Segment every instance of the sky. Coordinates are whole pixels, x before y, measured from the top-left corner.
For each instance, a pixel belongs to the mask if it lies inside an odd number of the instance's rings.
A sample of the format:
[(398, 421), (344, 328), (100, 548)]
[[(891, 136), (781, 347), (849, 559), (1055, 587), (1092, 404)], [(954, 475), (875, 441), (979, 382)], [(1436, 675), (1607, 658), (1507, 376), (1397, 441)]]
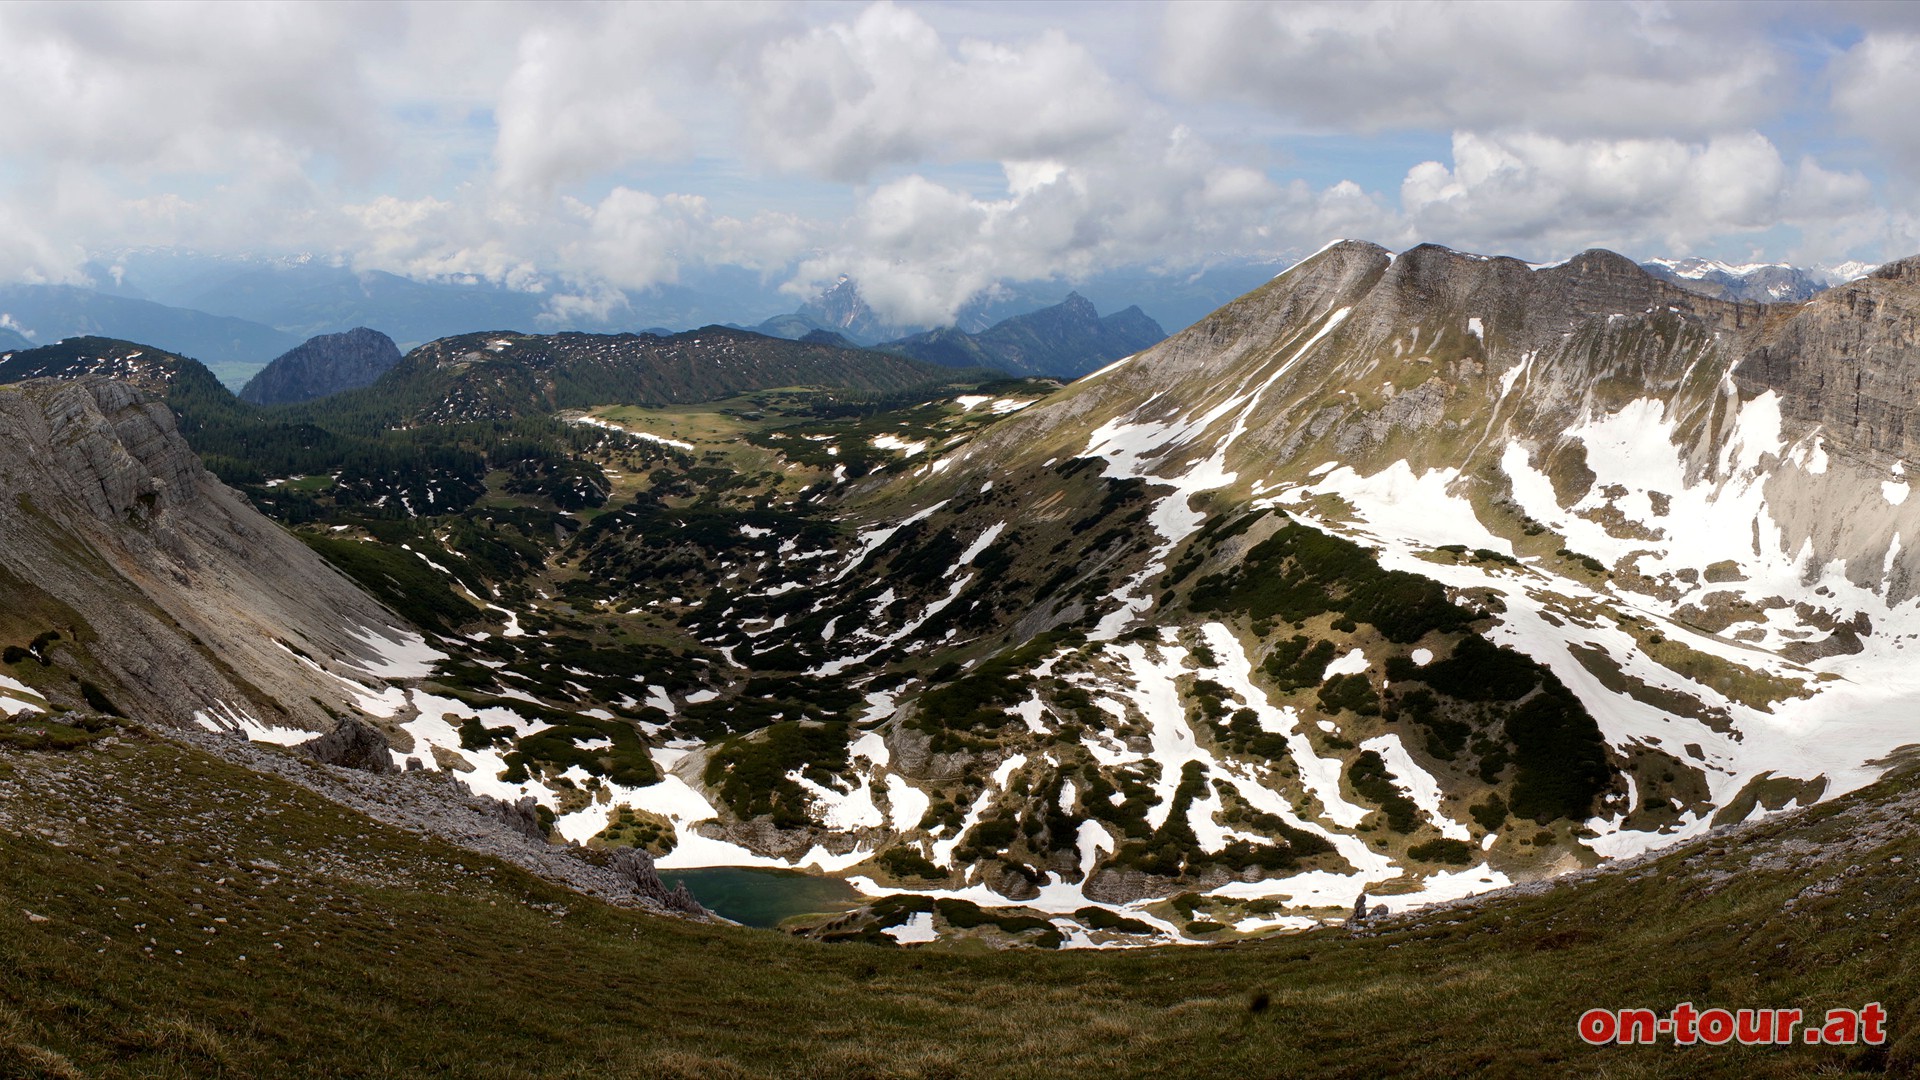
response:
[(1873, 262), (1920, 253), (1920, 5), (1883, 4), (1533, 3), (535, 3), (0, 3), (0, 282), (71, 282), (133, 248), (274, 256), (301, 253), (424, 279), (482, 280), (545, 293), (554, 312), (603, 311), (621, 296), (718, 267), (746, 267), (802, 299), (849, 273), (876, 311), (901, 323), (937, 324), (994, 281), (1068, 280), (1139, 264), (1179, 271), (1230, 258), (1289, 259), (1346, 236), (1401, 249), (1422, 242), (1543, 262), (1601, 246), (1636, 257), (1699, 255), (1738, 261)]

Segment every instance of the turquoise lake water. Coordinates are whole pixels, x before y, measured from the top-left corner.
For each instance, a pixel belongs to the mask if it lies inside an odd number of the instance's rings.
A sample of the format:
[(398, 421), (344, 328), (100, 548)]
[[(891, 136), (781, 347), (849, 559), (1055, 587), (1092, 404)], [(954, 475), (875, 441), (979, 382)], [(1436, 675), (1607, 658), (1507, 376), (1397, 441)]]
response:
[(793, 916), (831, 913), (852, 908), (863, 901), (860, 893), (842, 880), (794, 871), (733, 867), (659, 871), (662, 879), (670, 888), (679, 880), (703, 905), (718, 914), (749, 927), (772, 927)]

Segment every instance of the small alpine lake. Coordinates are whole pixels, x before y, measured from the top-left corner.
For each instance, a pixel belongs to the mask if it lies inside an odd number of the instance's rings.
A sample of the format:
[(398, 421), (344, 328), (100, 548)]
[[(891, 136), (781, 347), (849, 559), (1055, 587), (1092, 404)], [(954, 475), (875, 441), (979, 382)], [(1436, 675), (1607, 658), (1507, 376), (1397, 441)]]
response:
[(789, 870), (746, 867), (715, 867), (683, 870), (660, 870), (661, 879), (669, 888), (682, 881), (700, 903), (721, 916), (750, 927), (773, 927), (794, 916), (829, 914), (859, 906), (865, 897), (842, 879)]

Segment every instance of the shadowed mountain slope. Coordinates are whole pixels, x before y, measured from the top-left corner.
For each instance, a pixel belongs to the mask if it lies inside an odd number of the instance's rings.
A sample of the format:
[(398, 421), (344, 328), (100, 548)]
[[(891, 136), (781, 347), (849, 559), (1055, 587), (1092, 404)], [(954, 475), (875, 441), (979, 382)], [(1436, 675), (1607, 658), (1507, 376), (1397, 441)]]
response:
[(379, 332), (362, 327), (335, 334), (318, 335), (274, 359), (248, 382), (238, 396), (243, 400), (260, 405), (297, 403), (368, 385), (398, 362), (402, 355), (391, 339)]
[(1158, 343), (1167, 335), (1136, 306), (1101, 318), (1091, 303), (1075, 293), (1058, 305), (1009, 319), (972, 335), (956, 328), (941, 329), (883, 344), (879, 349), (950, 366), (979, 366), (1019, 375), (1073, 378)]

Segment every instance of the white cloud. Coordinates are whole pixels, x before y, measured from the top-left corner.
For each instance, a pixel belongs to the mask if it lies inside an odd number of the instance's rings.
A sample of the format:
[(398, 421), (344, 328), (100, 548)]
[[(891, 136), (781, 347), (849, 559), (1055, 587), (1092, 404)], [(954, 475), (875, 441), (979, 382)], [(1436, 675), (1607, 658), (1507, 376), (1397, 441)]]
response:
[[(1920, 241), (1915, 215), (1887, 214), (1878, 174), (1822, 165), (1823, 135), (1782, 127), (1783, 103), (1819, 112), (1770, 26), (1792, 18), (1821, 34), (1850, 19), (1866, 31), (1832, 60), (1831, 117), (1920, 180), (1920, 131), (1902, 122), (1920, 87), (1920, 28), (1885, 9), (1765, 9), (1712, 5), (1170, 4), (1166, 17), (1075, 7), (472, 4), (0, 5), (0, 146), (0, 279), (76, 280), (85, 259), (130, 246), (190, 246), (209, 252), (306, 250), (361, 269), (494, 282), (545, 294), (555, 314), (611, 311), (622, 291), (674, 284), (693, 267), (744, 266), (803, 294), (851, 272), (885, 317), (936, 322), (997, 280), (1077, 277), (1130, 262), (1180, 266), (1231, 253), (1286, 254), (1339, 235), (1550, 255), (1597, 244), (1678, 253), (1744, 238), (1811, 256), (1901, 254)], [(1452, 152), (1418, 165), (1400, 142), (1352, 134), (1386, 128), (1451, 132)], [(1154, 49), (1157, 26), (1171, 101), (1129, 69)], [(1261, 111), (1316, 135), (1280, 138)]]
[(1401, 188), (1401, 203), (1413, 232), (1425, 238), (1485, 250), (1523, 249), (1558, 255), (1587, 245), (1683, 252), (1728, 233), (1757, 232), (1779, 225), (1872, 210), (1870, 185), (1861, 175), (1830, 172), (1809, 159), (1789, 167), (1771, 141), (1754, 132), (1689, 142), (1668, 138), (1612, 139), (1564, 139), (1541, 135), (1490, 135), (1460, 131), (1453, 136), (1452, 166), (1429, 160), (1410, 169)]
[(1920, 126), (1913, 123), (1913, 104), (1920, 99), (1920, 33), (1876, 32), (1868, 34), (1832, 63), (1832, 107), (1845, 128), (1872, 139), (1903, 172), (1908, 181), (1920, 181)]
[(634, 161), (681, 157), (693, 149), (692, 128), (705, 120), (700, 82), (735, 56), (750, 56), (755, 44), (785, 25), (768, 6), (720, 3), (542, 7), (552, 16), (524, 28), (512, 70), (499, 90), (495, 113), (499, 131), (493, 154), (500, 186), (545, 195), (556, 186), (613, 172)]
[(847, 272), (860, 281), (864, 298), (881, 316), (897, 323), (939, 324), (992, 281), (1079, 277), (1108, 266), (1153, 261), (1193, 264), (1220, 252), (1276, 252), (1318, 243), (1329, 229), (1396, 240), (1403, 235), (1391, 212), (1350, 182), (1317, 191), (1305, 183), (1278, 185), (1259, 172), (1219, 160), (1210, 147), (1182, 127), (1154, 136), (1143, 133), (1072, 164), (1009, 162), (1005, 195), (982, 198), (915, 174), (880, 186), (868, 193), (837, 237), (801, 264), (791, 289), (805, 296)]
[(966, 39), (951, 47), (919, 14), (879, 2), (848, 22), (835, 22), (766, 44), (752, 65), (737, 72), (747, 128), (755, 147), (773, 166), (849, 181), (865, 180), (883, 166), (932, 160), (1046, 159), (1065, 156), (1120, 135), (1132, 122), (1137, 106), (1086, 51), (1055, 30), (1016, 45)]
[(791, 215), (770, 212), (743, 219), (714, 213), (705, 197), (689, 194), (658, 195), (618, 185), (595, 203), (566, 196), (549, 202), (508, 199), (493, 193), (474, 193), (468, 198), (403, 200), (387, 197), (349, 206), (324, 232), (353, 238), (346, 252), (357, 269), (378, 269), (418, 278), (490, 282), (546, 295), (549, 312), (558, 322), (574, 318), (604, 319), (627, 305), (622, 290), (641, 291), (678, 282), (688, 266), (738, 266), (770, 272), (783, 271), (817, 240), (817, 226)]
[(576, 181), (642, 157), (667, 155), (679, 151), (684, 137), (680, 125), (643, 83), (602, 79), (595, 63), (583, 63), (572, 39), (539, 31), (523, 40), (517, 65), (502, 90), (497, 110), (498, 136), (494, 153), (498, 181), (503, 187), (549, 193), (557, 184)]
[(1732, 5), (1350, 2), (1172, 4), (1167, 6), (1161, 76), (1170, 87), (1187, 96), (1253, 102), (1307, 127), (1331, 129), (1512, 128), (1566, 135), (1674, 135), (1686, 138), (1753, 124), (1777, 104), (1784, 91), (1779, 53), (1761, 35), (1763, 19)]
[(376, 111), (363, 77), (402, 16), (382, 6), (183, 4), (92, 8), (81, 5), (0, 5), (0, 40), (7, 41), (7, 63), (0, 84), (0, 136), (14, 153), (179, 173), (224, 170), (240, 153), (259, 153), (264, 143), (289, 148), (299, 157), (322, 153), (361, 162), (380, 150), (366, 117)]

